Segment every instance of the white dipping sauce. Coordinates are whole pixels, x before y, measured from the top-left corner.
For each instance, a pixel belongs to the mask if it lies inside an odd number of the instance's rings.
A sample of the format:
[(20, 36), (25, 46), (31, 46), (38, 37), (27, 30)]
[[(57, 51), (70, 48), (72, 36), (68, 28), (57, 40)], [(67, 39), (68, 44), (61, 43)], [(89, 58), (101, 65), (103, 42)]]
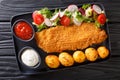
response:
[(27, 49), (23, 51), (21, 57), (22, 62), (26, 65), (29, 66), (34, 67), (32, 66), (36, 66), (39, 62), (39, 57), (37, 52), (33, 49)]

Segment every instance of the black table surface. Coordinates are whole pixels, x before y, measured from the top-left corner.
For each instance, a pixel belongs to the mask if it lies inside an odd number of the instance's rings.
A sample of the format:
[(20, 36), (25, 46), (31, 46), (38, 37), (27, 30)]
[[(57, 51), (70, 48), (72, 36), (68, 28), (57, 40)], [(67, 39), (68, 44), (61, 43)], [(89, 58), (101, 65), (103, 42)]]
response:
[[(0, 80), (120, 80), (120, 0), (0, 0)], [(91, 2), (98, 2), (103, 4), (106, 10), (106, 13), (109, 20), (108, 23), (109, 30), (110, 32), (111, 50), (111, 57), (107, 60), (97, 63), (92, 63), (80, 66), (74, 67), (76, 68), (62, 70), (53, 72), (35, 75), (27, 76), (21, 73), (18, 68), (15, 55), (15, 51), (12, 38), (12, 34), (10, 28), (10, 21), (11, 17), (17, 14), (28, 12), (31, 12), (37, 9), (39, 9), (43, 7), (55, 8), (56, 7), (67, 6), (70, 4), (78, 4), (87, 3)]]

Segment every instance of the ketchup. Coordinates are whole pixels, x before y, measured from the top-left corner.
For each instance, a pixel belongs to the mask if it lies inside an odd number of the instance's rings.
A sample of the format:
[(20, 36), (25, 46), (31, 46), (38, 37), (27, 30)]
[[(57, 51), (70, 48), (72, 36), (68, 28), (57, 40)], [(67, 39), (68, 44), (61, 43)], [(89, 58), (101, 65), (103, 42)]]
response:
[(33, 31), (31, 27), (27, 22), (23, 21), (19, 22), (14, 26), (14, 31), (16, 36), (24, 40), (28, 40), (32, 37), (33, 33)]

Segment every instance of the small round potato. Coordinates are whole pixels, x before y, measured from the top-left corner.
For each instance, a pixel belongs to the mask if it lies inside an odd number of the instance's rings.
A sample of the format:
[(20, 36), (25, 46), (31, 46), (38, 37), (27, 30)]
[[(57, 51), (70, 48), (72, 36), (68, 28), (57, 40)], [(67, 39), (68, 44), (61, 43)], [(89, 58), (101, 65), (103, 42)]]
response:
[(81, 63), (85, 61), (86, 59), (86, 57), (83, 51), (75, 51), (73, 54), (74, 61), (78, 63)]
[(59, 59), (60, 63), (64, 66), (72, 66), (74, 64), (74, 60), (72, 56), (68, 53), (67, 52), (63, 52), (59, 54)]
[(97, 50), (100, 57), (100, 58), (104, 59), (109, 55), (109, 51), (106, 47), (102, 46), (97, 49)]
[(98, 53), (96, 49), (92, 48), (87, 48), (85, 51), (86, 58), (90, 61), (92, 61), (92, 62), (96, 60), (97, 60), (98, 57)]
[(45, 61), (48, 67), (53, 68), (58, 68), (60, 64), (58, 57), (55, 55), (48, 55), (47, 57), (46, 55)]

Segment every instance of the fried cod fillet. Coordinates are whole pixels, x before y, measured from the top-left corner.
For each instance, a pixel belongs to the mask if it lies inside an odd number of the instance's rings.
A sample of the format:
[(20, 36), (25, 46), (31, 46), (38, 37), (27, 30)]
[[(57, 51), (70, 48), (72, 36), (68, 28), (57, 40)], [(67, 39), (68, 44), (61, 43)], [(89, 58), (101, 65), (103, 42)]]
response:
[(93, 44), (97, 44), (102, 42), (107, 39), (107, 35), (105, 31), (106, 30), (99, 29), (101, 28), (96, 28), (95, 24), (93, 23), (82, 23), (82, 25), (78, 26), (73, 25), (71, 26), (58, 26), (47, 29), (45, 29), (40, 32), (36, 32), (35, 36), (36, 42), (38, 46), (38, 47), (42, 49), (48, 53), (57, 52), (61, 52), (65, 50), (71, 50), (84, 49)]

